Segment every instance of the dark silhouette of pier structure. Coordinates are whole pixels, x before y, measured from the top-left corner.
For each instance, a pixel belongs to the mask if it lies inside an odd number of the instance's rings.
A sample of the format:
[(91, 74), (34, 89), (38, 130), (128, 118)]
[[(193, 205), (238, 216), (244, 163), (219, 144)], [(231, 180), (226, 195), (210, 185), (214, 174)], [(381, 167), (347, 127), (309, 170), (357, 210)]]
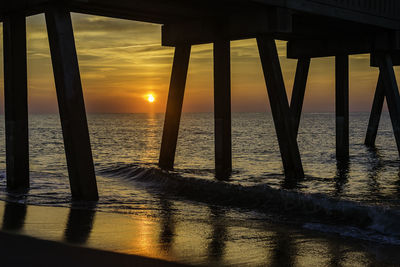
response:
[[(256, 37), (286, 179), (295, 181), (303, 178), (304, 174), (297, 141), (297, 137), (309, 67), (311, 58), (335, 56), (336, 76), (336, 155), (339, 160), (347, 160), (349, 156), (349, 55), (367, 53), (371, 55), (371, 66), (379, 68), (379, 76), (365, 141), (366, 146), (374, 146), (384, 100), (386, 98), (397, 145), (400, 153), (400, 97), (393, 66), (400, 64), (400, 2), (395, 0), (167, 0), (8, 0), (0, 2), (0, 19), (3, 23), (6, 139), (7, 185), (10, 190), (29, 188), (27, 84), (26, 41), (26, 16), (45, 13), (69, 175), (73, 199), (96, 200), (98, 196), (81, 83), (70, 12), (82, 13), (162, 24), (162, 45), (175, 47), (175, 51), (159, 161), (159, 166), (164, 169), (173, 169), (191, 46), (197, 44), (214, 43), (214, 107), (215, 129), (215, 172), (217, 178), (226, 178), (232, 170), (231, 149), (231, 98), (230, 41)], [(293, 94), (289, 103), (285, 88), (275, 42), (276, 39), (287, 41), (287, 57), (298, 59)]]

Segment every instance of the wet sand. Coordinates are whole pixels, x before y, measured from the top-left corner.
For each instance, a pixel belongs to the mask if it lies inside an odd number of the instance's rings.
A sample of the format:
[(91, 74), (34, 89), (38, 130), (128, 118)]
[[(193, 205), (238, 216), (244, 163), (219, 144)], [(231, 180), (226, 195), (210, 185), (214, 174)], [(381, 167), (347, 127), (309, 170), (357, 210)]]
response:
[(129, 255), (69, 245), (64, 243), (51, 241), (42, 240), (35, 238), (10, 233), (0, 232), (0, 248), (1, 266), (78, 266), (122, 266), (182, 266), (187, 266), (180, 264), (154, 259), (133, 255)]
[(138, 214), (120, 214), (56, 207), (28, 206), (0, 201), (0, 221), (2, 217), (2, 232), (0, 236), (1, 266), (16, 266), (20, 265), (31, 266), (129, 266), (133, 265), (144, 266), (167, 266), (172, 262), (194, 265), (207, 265), (222, 266), (226, 265), (271, 266), (397, 266), (400, 261), (399, 246), (386, 245), (307, 230), (298, 226), (273, 223), (263, 220), (248, 220), (238, 219), (229, 210), (216, 207), (209, 207), (209, 216), (203, 220), (176, 217), (172, 211), (156, 216), (149, 211), (148, 215)]

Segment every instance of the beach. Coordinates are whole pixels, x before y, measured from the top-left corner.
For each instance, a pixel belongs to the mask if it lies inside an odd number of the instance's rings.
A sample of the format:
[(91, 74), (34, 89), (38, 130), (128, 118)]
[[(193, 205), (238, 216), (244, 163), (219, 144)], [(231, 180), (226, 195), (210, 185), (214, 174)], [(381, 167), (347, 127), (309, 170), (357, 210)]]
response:
[(25, 236), (1, 232), (0, 233), (1, 266), (6, 266), (185, 266), (185, 265), (154, 259), (132, 255), (129, 255), (68, 245), (64, 243), (42, 240)]
[(217, 266), (389, 266), (396, 266), (399, 260), (398, 247), (344, 237), (336, 235), (306, 230), (294, 225), (271, 223), (263, 221), (246, 222), (236, 219), (228, 212), (216, 209), (211, 211), (210, 218), (206, 218), (202, 221), (175, 221), (172, 217), (168, 220), (151, 217), (117, 214), (87, 210), (55, 207), (29, 206), (0, 202), (0, 216), (3, 222), (0, 242), (2, 261), (2, 266), (174, 266), (178, 264)]

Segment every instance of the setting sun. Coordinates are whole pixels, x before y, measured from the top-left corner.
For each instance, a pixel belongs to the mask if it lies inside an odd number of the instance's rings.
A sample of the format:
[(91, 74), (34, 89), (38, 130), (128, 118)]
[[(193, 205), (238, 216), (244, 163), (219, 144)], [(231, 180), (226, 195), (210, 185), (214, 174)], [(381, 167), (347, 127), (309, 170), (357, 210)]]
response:
[(155, 101), (155, 97), (151, 94), (149, 94), (147, 98), (147, 101), (151, 103), (153, 103)]

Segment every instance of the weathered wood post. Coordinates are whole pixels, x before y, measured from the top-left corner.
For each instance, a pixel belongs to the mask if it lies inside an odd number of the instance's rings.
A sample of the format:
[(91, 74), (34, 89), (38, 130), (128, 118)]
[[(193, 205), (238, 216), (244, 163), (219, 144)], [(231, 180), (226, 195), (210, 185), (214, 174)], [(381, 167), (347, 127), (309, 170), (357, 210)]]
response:
[(393, 67), (392, 59), (390, 54), (386, 52), (380, 52), (376, 54), (376, 57), (380, 71), (380, 75), (383, 81), (383, 85), (387, 103), (394, 133), (397, 146), (399, 154), (400, 156), (400, 97), (397, 83)]
[(305, 92), (307, 81), (309, 70), (310, 62), (310, 58), (299, 58), (297, 64), (296, 72), (295, 77), (292, 94), (290, 106), (291, 115), (293, 120), (293, 130), (297, 138), (300, 121), (302, 110), (304, 99)]
[(176, 46), (171, 76), (166, 112), (165, 116), (163, 133), (159, 161), (159, 166), (164, 169), (173, 169), (180, 122), (186, 81), (189, 62), (191, 46), (186, 44)]
[(335, 79), (336, 83), (335, 98), (336, 126), (336, 156), (338, 159), (345, 160), (349, 158), (349, 70), (348, 55), (340, 55), (335, 58)]
[(261, 35), (257, 37), (258, 47), (265, 79), (270, 102), (271, 109), (275, 126), (285, 174), (286, 178), (291, 179), (300, 179), (304, 178), (304, 173), (295, 133), (294, 128), (284, 83), (279, 60), (275, 42), (271, 36), (267, 35)]
[(69, 11), (62, 7), (51, 7), (45, 13), (49, 41), (57, 94), (59, 110), (63, 133), (64, 143), (71, 187), (72, 197), (76, 199), (87, 200), (98, 200), (98, 195), (90, 142), (86, 115), (78, 63), (75, 46), (72, 24)]
[(228, 39), (220, 38), (214, 41), (214, 103), (215, 137), (215, 170), (216, 178), (224, 179), (230, 176), (232, 169), (231, 120), (231, 79), (230, 56), (230, 40)]
[(365, 141), (365, 145), (370, 147), (374, 147), (375, 145), (376, 138), (378, 129), (384, 101), (385, 94), (384, 87), (383, 79), (381, 74), (379, 74), (379, 76), (375, 93), (372, 107), (370, 115)]
[(6, 15), (3, 22), (4, 74), (5, 121), (6, 141), (6, 160), (7, 188), (13, 190), (25, 189), (29, 187), (29, 158), (28, 123), (27, 92), (27, 80), (26, 25), (25, 14), (15, 13)]

